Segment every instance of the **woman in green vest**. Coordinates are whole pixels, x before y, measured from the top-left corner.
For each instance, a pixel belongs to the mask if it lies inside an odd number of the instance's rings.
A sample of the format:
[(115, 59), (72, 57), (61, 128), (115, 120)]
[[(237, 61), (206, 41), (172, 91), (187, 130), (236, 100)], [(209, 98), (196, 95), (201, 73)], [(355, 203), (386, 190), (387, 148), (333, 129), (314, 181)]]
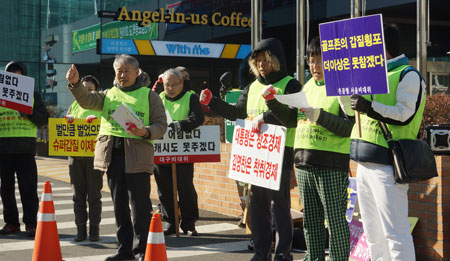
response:
[[(75, 243), (87, 239), (87, 230), (86, 226), (89, 215), (89, 241), (99, 241), (99, 226), (101, 219), (102, 202), (101, 201), (101, 190), (103, 186), (103, 171), (95, 170), (93, 165), (94, 157), (69, 157), (69, 169), (70, 181), (73, 187), (73, 199), (74, 205), (75, 223), (77, 227), (77, 234), (74, 239)], [(93, 120), (101, 117), (101, 112), (84, 109), (75, 101), (69, 108), (65, 117), (68, 123), (72, 123), (75, 118), (79, 119), (84, 118), (89, 125)], [(99, 81), (93, 76), (89, 75), (81, 78), (81, 83), (89, 92), (100, 90)], [(86, 201), (88, 201), (89, 209), (88, 215)]]
[[(291, 126), (282, 123), (274, 117), (273, 113), (267, 107), (260, 92), (270, 84), (276, 88), (277, 93), (282, 94), (294, 93), (300, 91), (301, 86), (297, 81), (287, 74), (287, 68), (284, 50), (282, 43), (274, 38), (260, 40), (251, 54), (248, 61), (252, 72), (256, 79), (244, 88), (240, 97), (235, 105), (231, 105), (223, 101), (218, 97), (212, 97), (211, 91), (207, 89), (203, 90), (200, 96), (200, 103), (208, 105), (210, 109), (233, 122), (237, 118), (252, 120), (255, 132), (259, 132), (261, 123), (266, 123), (284, 126), (289, 128), (287, 132), (280, 185), (279, 191), (252, 185), (250, 199), (250, 219), (255, 253), (252, 260), (271, 260), (271, 247), (273, 238), (271, 209), (273, 214), (276, 235), (275, 254), (274, 260), (292, 260), (291, 250), (293, 231), (292, 218), (290, 212), (290, 180), (293, 163), (293, 150), (295, 125)], [(296, 114), (296, 110), (292, 108), (287, 114)]]
[(329, 239), (329, 260), (348, 260), (350, 248), (349, 229), (345, 215), (347, 208), (347, 196), (350, 142), (349, 138), (354, 122), (343, 112), (336, 97), (327, 97), (325, 87), (320, 44), (320, 37), (314, 37), (307, 48), (307, 56), (309, 67), (313, 77), (302, 88), (311, 107), (299, 109), (298, 114), (293, 116), (285, 113), (286, 106), (273, 99), (270, 87), (266, 89), (262, 96), (268, 99), (267, 104), (269, 108), (281, 122), (288, 124), (297, 123), (294, 147), (295, 151), (294, 159), (296, 171), (296, 176), (303, 208), (303, 227), (307, 249), (305, 260), (325, 260), (325, 220), (328, 227)]
[[(162, 76), (164, 87), (164, 91), (160, 95), (166, 111), (168, 111), (172, 120), (169, 126), (173, 132), (189, 132), (203, 124), (204, 118), (197, 95), (191, 91), (184, 89), (184, 81), (181, 70), (176, 69), (168, 69)], [(177, 187), (179, 198), (179, 205), (181, 212), (181, 224), (180, 226), (184, 233), (193, 236), (199, 235), (195, 228), (195, 223), (199, 217), (199, 212), (197, 198), (197, 194), (193, 183), (194, 171), (194, 163), (185, 163), (183, 164), (176, 164), (176, 173)], [(160, 164), (155, 166), (154, 176), (158, 187), (159, 197), (164, 220), (164, 234), (169, 235), (175, 233), (175, 222), (172, 173), (172, 169), (170, 164)]]

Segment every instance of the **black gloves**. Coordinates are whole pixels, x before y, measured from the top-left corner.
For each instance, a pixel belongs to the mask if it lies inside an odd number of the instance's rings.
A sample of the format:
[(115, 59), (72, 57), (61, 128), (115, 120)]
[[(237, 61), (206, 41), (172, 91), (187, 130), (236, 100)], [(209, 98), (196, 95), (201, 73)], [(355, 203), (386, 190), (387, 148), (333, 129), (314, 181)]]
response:
[(220, 90), (220, 94), (223, 100), (225, 97), (226, 92), (232, 89), (232, 73), (230, 72), (225, 72), (220, 78), (221, 87)]
[(371, 107), (371, 101), (366, 100), (366, 99), (359, 95), (355, 94), (353, 94), (350, 99), (351, 108), (356, 111), (358, 111), (364, 113), (368, 113)]
[(176, 121), (175, 121), (171, 123), (170, 123), (168, 127), (172, 128), (175, 132), (177, 132), (181, 131), (181, 126), (180, 122)]

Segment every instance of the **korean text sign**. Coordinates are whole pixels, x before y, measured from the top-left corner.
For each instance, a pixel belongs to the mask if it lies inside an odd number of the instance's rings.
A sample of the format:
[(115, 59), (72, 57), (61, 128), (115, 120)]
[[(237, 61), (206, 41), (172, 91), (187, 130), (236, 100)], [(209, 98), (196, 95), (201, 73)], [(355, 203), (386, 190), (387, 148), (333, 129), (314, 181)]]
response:
[(342, 20), (333, 22), (325, 23), (319, 25), (322, 56), (322, 63), (326, 87), (327, 96), (340, 96), (356, 94), (363, 95), (388, 93), (388, 87), (386, 61), (382, 21), (382, 15), (374, 15)]
[(87, 123), (85, 119), (75, 119), (73, 123), (67, 123), (66, 119), (54, 118), (49, 118), (48, 126), (49, 132), (49, 155), (56, 156), (66, 156), (89, 157), (94, 157), (94, 155), (96, 140), (100, 127), (100, 119), (93, 120), (92, 123)]
[(176, 132), (171, 128), (164, 134), (163, 139), (154, 140), (154, 154), (155, 152), (154, 160), (155, 164), (185, 163), (204, 162), (220, 162), (220, 130), (219, 126), (201, 126), (189, 132), (180, 131)]
[(367, 240), (363, 230), (363, 227), (361, 222), (357, 220), (352, 220), (350, 224), (349, 223), (350, 237), (350, 256), (352, 260), (359, 261), (369, 261), (370, 259), (369, 248), (368, 250)]
[(32, 114), (34, 86), (34, 78), (4, 71), (0, 71), (0, 87), (1, 91), (0, 102), (0, 106), (15, 110), (29, 114)]
[(349, 224), (350, 224), (352, 220), (357, 198), (357, 193), (356, 178), (350, 177), (349, 180), (349, 185), (347, 189), (348, 194), (348, 198), (346, 214), (346, 218)]
[(286, 128), (281, 126), (266, 124), (261, 125), (261, 133), (256, 133), (251, 130), (251, 121), (237, 119), (235, 124), (230, 162), (229, 173), (227, 177), (254, 185), (275, 190), (279, 190), (280, 184), (283, 160), (286, 135)]

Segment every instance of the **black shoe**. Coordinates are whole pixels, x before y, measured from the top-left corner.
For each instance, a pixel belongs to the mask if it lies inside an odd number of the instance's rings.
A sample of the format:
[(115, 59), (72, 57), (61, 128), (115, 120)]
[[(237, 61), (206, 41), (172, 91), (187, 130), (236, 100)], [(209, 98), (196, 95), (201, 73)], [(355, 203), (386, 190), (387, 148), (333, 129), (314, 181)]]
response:
[(164, 226), (164, 235), (167, 236), (173, 234), (177, 233), (176, 232), (175, 229), (175, 225), (169, 223), (165, 223)]
[(110, 256), (105, 259), (105, 261), (120, 261), (131, 260), (135, 260), (135, 256), (131, 254), (116, 253), (115, 255)]
[(99, 233), (99, 226), (97, 225), (90, 225), (89, 239), (91, 242), (95, 242), (100, 240)]
[(12, 224), (8, 223), (4, 225), (4, 226), (0, 231), (0, 235), (5, 235), (17, 233), (21, 231), (20, 228), (20, 224)]
[(183, 230), (183, 234), (189, 236), (197, 236), (199, 235), (197, 231), (196, 232), (195, 228), (192, 230)]
[(248, 246), (247, 246), (249, 251), (254, 251), (254, 243), (252, 239), (251, 239), (248, 244)]
[(86, 226), (81, 226), (77, 227), (77, 234), (74, 239), (75, 242), (79, 242), (84, 241), (87, 237), (87, 233)]
[(35, 236), (36, 228), (36, 224), (31, 224), (33, 225), (26, 225), (26, 236), (29, 237), (33, 237)]

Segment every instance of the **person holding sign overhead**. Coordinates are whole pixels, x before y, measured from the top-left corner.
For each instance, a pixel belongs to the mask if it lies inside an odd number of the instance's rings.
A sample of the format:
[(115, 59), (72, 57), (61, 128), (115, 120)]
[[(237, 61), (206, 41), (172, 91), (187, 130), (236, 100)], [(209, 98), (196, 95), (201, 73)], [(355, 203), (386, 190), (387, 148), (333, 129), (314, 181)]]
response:
[(370, 96), (352, 95), (350, 102), (352, 109), (361, 112), (361, 137), (358, 136), (355, 126), (351, 136), (351, 159), (358, 162), (357, 175), (358, 200), (362, 218), (364, 231), (372, 260), (415, 260), (415, 251), (408, 218), (408, 184), (399, 184), (395, 183), (392, 164), (389, 156), (387, 143), (379, 126), (378, 121), (384, 122), (390, 131), (394, 140), (401, 139), (416, 139), (421, 125), (426, 99), (426, 86), (420, 73), (410, 65), (407, 57), (401, 53), (398, 27), (394, 25), (384, 25), (384, 30), (386, 61), (388, 73), (389, 93)]
[[(184, 81), (181, 72), (177, 69), (168, 69), (162, 76), (164, 87), (164, 92), (159, 93), (165, 108), (169, 112), (170, 116), (173, 121), (169, 125), (169, 130), (175, 133), (180, 132), (188, 132), (198, 127), (203, 124), (204, 118), (197, 95), (183, 88)], [(199, 216), (199, 212), (197, 200), (197, 194), (193, 183), (194, 171), (194, 163), (185, 163), (183, 164), (176, 164), (176, 178), (182, 222), (180, 226), (184, 233), (193, 236), (199, 235), (195, 228), (195, 223)], [(154, 177), (157, 183), (163, 216), (165, 222), (164, 227), (164, 234), (169, 235), (175, 233), (175, 215), (179, 213), (174, 211), (174, 198), (172, 172), (172, 168), (170, 164), (160, 164), (155, 167)]]
[(269, 108), (280, 121), (288, 125), (298, 121), (297, 125), (294, 145), (295, 157), (296, 176), (303, 208), (303, 228), (306, 242), (307, 252), (304, 260), (325, 260), (325, 220), (328, 227), (329, 239), (329, 260), (348, 260), (350, 249), (350, 237), (348, 224), (346, 220), (347, 200), (350, 142), (349, 138), (353, 125), (353, 121), (341, 108), (337, 98), (326, 96), (320, 41), (320, 37), (316, 37), (311, 40), (306, 51), (308, 64), (313, 77), (308, 81), (302, 89), (311, 107), (298, 109), (298, 115), (287, 114), (288, 106), (278, 102), (273, 96), (273, 87), (266, 88), (262, 95), (266, 100)]
[[(35, 159), (37, 128), (48, 123), (49, 114), (38, 92), (35, 91), (32, 114), (28, 114), (4, 107), (0, 107), (0, 114), (3, 118), (0, 125), (0, 173), (1, 183), (0, 187), (3, 206), (3, 213), (5, 225), (0, 231), (0, 235), (5, 235), (20, 232), (19, 216), (15, 196), (15, 176), (17, 175), (18, 185), (23, 206), (23, 221), (25, 224), (26, 236), (30, 237), (34, 237), (37, 223), (36, 217), (38, 212), (39, 202), (37, 191), (37, 168)], [(22, 62), (12, 61), (6, 65), (5, 70), (12, 73), (23, 75), (27, 75), (27, 69)]]
[[(116, 83), (110, 90), (88, 92), (86, 88), (82, 87), (78, 72), (74, 65), (68, 70), (66, 77), (69, 82), (68, 88), (72, 93), (79, 105), (85, 109), (93, 110), (102, 112), (101, 126), (95, 149), (94, 168), (106, 172), (113, 202), (117, 227), (117, 237), (119, 245), (118, 253), (105, 259), (110, 261), (134, 259), (135, 255), (139, 255), (140, 260), (144, 260), (147, 238), (151, 216), (152, 206), (150, 199), (150, 176), (154, 168), (153, 157), (154, 153), (152, 140), (161, 138), (167, 129), (167, 121), (163, 105), (159, 96), (146, 87), (138, 77), (139, 73), (139, 64), (136, 58), (128, 55), (117, 55), (113, 64)], [(135, 113), (143, 123), (144, 127), (140, 128), (130, 125), (128, 129), (123, 128), (111, 116), (122, 103), (126, 103)], [(132, 220), (130, 213), (129, 204), (131, 204)], [(138, 244), (133, 244), (134, 240)]]
[[(260, 40), (251, 54), (248, 61), (252, 72), (257, 79), (244, 89), (236, 104), (231, 105), (212, 95), (211, 91), (206, 89), (201, 92), (200, 103), (205, 104), (225, 118), (233, 121), (238, 118), (252, 120), (254, 132), (259, 132), (261, 124), (266, 123), (284, 126), (291, 128), (297, 125), (287, 126), (280, 122), (267, 107), (264, 100), (261, 96), (261, 91), (271, 84), (275, 87), (276, 92), (280, 94), (296, 93), (300, 91), (301, 86), (295, 79), (288, 75), (284, 50), (281, 42), (274, 38)], [(292, 218), (290, 212), (290, 178), (293, 165), (293, 159), (294, 129), (287, 129), (286, 140), (280, 185), (279, 191), (256, 186), (251, 187), (250, 206), (250, 217), (255, 254), (251, 260), (271, 260), (271, 247), (273, 238), (271, 208), (272, 202), (276, 231), (275, 260), (292, 260), (291, 249), (293, 231)], [(297, 109), (291, 108), (289, 113), (295, 114)]]
[[(75, 223), (77, 227), (77, 234), (74, 239), (75, 243), (87, 239), (87, 230), (86, 226), (88, 217), (86, 199), (89, 205), (89, 241), (99, 241), (99, 226), (101, 219), (102, 204), (101, 199), (101, 190), (103, 186), (103, 172), (94, 169), (93, 165), (94, 157), (69, 157), (69, 169), (70, 181), (73, 187), (73, 199), (74, 205)], [(93, 120), (101, 117), (101, 112), (84, 109), (75, 101), (69, 108), (66, 116), (66, 120), (69, 124), (73, 122), (75, 118), (85, 118), (89, 125)], [(98, 81), (92, 74), (81, 78), (81, 83), (89, 92), (102, 90)]]

